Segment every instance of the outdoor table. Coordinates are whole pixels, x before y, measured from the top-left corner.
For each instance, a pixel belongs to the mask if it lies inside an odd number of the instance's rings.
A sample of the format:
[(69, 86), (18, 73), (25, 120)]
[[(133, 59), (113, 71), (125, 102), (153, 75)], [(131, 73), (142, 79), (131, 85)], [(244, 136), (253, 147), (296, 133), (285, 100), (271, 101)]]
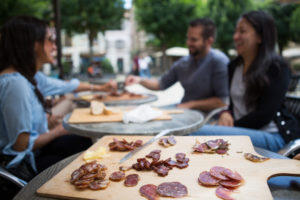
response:
[[(14, 200), (21, 200), (25, 199), (36, 200), (50, 200), (54, 198), (41, 197), (36, 194), (36, 190), (58, 173), (61, 170), (74, 160), (81, 153), (78, 153), (67, 158), (55, 164), (42, 172), (33, 179), (15, 196)], [(284, 186), (275, 186), (269, 185), (274, 199), (277, 200), (298, 200), (300, 196), (299, 188), (295, 188), (288, 183)], [(255, 147), (256, 152), (264, 156), (272, 158), (281, 159), (288, 159), (288, 158), (272, 152), (259, 148)], [(292, 177), (293, 180), (300, 184), (300, 177)], [(275, 177), (271, 179), (281, 178), (279, 177)], [(290, 179), (287, 180), (290, 181)]]
[(203, 124), (204, 117), (202, 113), (194, 110), (184, 109), (184, 112), (179, 114), (171, 114), (172, 118), (171, 120), (155, 120), (140, 124), (136, 123), (132, 123), (126, 124), (122, 122), (95, 123), (75, 124), (71, 124), (67, 122), (71, 114), (69, 114), (64, 117), (63, 124), (66, 130), (79, 135), (94, 138), (99, 138), (105, 135), (154, 135), (164, 130), (169, 129), (177, 129), (170, 134), (177, 135), (186, 135), (190, 133), (198, 130)]
[[(158, 99), (156, 95), (152, 94), (142, 94), (146, 97), (144, 98), (137, 99), (125, 100), (121, 100), (107, 101), (103, 103), (107, 106), (122, 106), (139, 105), (149, 103), (156, 101)], [(88, 107), (90, 106), (90, 102), (85, 100), (75, 99), (74, 101), (77, 105), (77, 107)]]

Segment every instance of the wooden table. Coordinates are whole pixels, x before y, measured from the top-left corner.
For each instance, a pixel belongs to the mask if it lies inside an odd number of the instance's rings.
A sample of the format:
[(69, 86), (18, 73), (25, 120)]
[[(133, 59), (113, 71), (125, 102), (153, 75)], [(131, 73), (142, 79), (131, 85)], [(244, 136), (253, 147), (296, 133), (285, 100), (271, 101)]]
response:
[(172, 120), (152, 121), (141, 124), (132, 123), (128, 124), (124, 124), (123, 122), (95, 123), (83, 124), (69, 124), (68, 121), (70, 114), (69, 114), (64, 118), (63, 123), (64, 127), (71, 132), (79, 135), (94, 138), (99, 138), (105, 135), (154, 135), (166, 129), (173, 129), (172, 134), (177, 135), (186, 135), (192, 132), (196, 131), (203, 125), (202, 123), (204, 119), (203, 114), (197, 111), (185, 109), (183, 113), (179, 114), (172, 114)]
[[(31, 181), (15, 196), (14, 200), (21, 200), (25, 199), (36, 200), (50, 200), (54, 198), (39, 197), (41, 196), (36, 195), (36, 190), (49, 180), (61, 170), (74, 160), (80, 153), (69, 157), (65, 159), (50, 167), (38, 175)], [(271, 183), (273, 178), (272, 178), (269, 185), (274, 199), (277, 200), (298, 200), (300, 196), (299, 188), (293, 188), (289, 183), (284, 186), (273, 186)], [(272, 152), (259, 148), (255, 148), (256, 152), (264, 156), (272, 158), (283, 159), (288, 159), (288, 158)], [(293, 177), (292, 179), (296, 181), (300, 185), (300, 177)], [(274, 177), (277, 178), (279, 177)]]

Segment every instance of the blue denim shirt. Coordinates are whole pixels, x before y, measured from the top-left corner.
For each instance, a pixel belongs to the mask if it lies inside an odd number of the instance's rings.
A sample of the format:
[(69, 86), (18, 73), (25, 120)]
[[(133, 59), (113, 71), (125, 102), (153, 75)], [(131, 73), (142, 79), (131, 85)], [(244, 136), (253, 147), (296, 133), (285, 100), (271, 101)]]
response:
[(54, 78), (49, 77), (45, 75), (41, 72), (37, 72), (34, 78), (37, 82), (38, 89), (40, 90), (44, 97), (48, 96), (55, 95), (63, 94), (72, 92), (78, 87), (80, 83), (78, 79), (73, 79), (69, 81), (66, 81)]
[[(14, 167), (21, 163), (22, 160), (25, 159), (30, 162), (34, 170), (36, 170), (34, 155), (32, 149), (35, 141), (39, 135), (48, 132), (48, 124), (46, 114), (42, 106), (34, 92), (34, 86), (23, 76), (19, 72), (0, 75), (0, 149), (2, 154), (15, 156), (13, 160), (6, 166), (7, 168)], [(38, 72), (35, 77), (39, 88), (44, 96), (66, 93), (74, 90), (79, 86), (79, 81), (75, 79), (71, 81), (64, 81), (48, 77), (39, 72)], [(26, 150), (20, 152), (13, 150), (12, 146), (16, 141), (19, 134), (25, 132), (30, 134), (29, 142)]]

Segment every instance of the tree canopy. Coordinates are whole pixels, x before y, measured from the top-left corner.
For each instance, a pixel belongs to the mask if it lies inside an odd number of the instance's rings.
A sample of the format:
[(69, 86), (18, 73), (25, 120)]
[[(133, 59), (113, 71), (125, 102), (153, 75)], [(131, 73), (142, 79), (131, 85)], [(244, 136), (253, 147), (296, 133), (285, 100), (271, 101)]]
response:
[(25, 15), (34, 16), (42, 19), (46, 19), (49, 20), (51, 16), (52, 9), (50, 1), (30, 0), (1, 0), (0, 13), (0, 25), (4, 24), (6, 21), (12, 17), (21, 15)]
[(190, 3), (184, 3), (183, 1), (175, 0), (137, 0), (135, 1), (136, 11), (136, 16), (139, 26), (148, 33), (153, 35), (158, 41), (158, 45), (162, 48), (165, 49), (172, 46), (185, 44), (184, 43), (186, 36), (187, 27), (189, 22), (194, 16), (195, 6)]
[(121, 23), (124, 13), (124, 4), (123, 0), (61, 0), (61, 20), (62, 28), (66, 30), (68, 34), (75, 33), (87, 33), (89, 38), (90, 48), (91, 50), (92, 42), (97, 36), (98, 32), (102, 32), (108, 29), (116, 29), (120, 27)]

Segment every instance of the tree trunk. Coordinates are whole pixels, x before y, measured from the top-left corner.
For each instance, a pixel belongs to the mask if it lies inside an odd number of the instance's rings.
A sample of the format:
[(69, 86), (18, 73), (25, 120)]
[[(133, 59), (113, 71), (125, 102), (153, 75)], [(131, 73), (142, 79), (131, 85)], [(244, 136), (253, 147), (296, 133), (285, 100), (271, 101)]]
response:
[(169, 65), (168, 67), (168, 65), (166, 51), (167, 48), (165, 44), (163, 44), (162, 47), (162, 54), (163, 52), (162, 58), (162, 62), (161, 73), (163, 73), (168, 70)]
[(88, 34), (89, 44), (89, 54), (90, 60), (91, 62), (94, 54), (93, 49), (93, 41), (95, 37), (95, 34), (91, 31), (90, 30)]

